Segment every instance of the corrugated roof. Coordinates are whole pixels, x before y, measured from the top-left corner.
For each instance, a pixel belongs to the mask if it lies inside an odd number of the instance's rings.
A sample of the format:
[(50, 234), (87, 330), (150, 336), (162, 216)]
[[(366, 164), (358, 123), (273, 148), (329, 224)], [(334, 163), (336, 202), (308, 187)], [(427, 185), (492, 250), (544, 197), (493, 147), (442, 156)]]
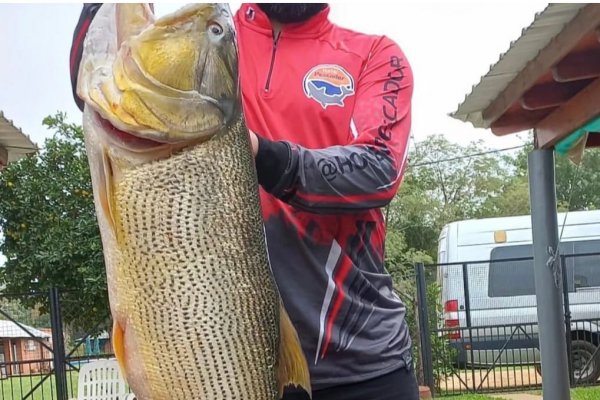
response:
[(492, 66), (487, 74), (483, 76), (478, 84), (473, 86), (471, 93), (465, 96), (465, 99), (450, 116), (465, 122), (471, 122), (475, 128), (490, 128), (482, 116), (482, 112), (491, 104), (526, 65), (537, 56), (540, 51), (560, 32), (567, 23), (573, 19), (586, 4), (559, 3), (548, 5), (542, 12), (537, 13), (531, 25), (523, 30), (521, 35), (516, 41), (512, 41), (507, 51), (500, 55), (498, 62)]
[(14, 126), (12, 122), (5, 117), (3, 112), (0, 110), (0, 146), (6, 148), (8, 155), (8, 161), (9, 163), (17, 160), (28, 154), (38, 151), (38, 148), (28, 135), (24, 134), (20, 129)]
[(51, 335), (29, 326), (21, 324), (26, 330), (22, 329), (20, 326), (13, 322), (8, 320), (0, 320), (0, 338), (30, 338), (32, 337), (27, 331), (31, 332), (36, 338), (50, 338)]

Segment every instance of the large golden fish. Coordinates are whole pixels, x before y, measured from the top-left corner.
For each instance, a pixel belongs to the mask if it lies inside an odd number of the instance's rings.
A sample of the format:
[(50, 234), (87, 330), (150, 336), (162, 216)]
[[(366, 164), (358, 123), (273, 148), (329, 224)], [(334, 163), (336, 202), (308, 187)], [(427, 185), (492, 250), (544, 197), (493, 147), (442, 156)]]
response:
[(284, 384), (298, 384), (310, 392), (308, 369), (295, 331), (282, 305), (267, 257), (254, 163), (242, 112), (237, 71), (237, 54), (232, 15), (227, 5), (195, 4), (156, 20), (148, 4), (103, 4), (88, 31), (79, 72), (78, 94), (85, 102), (83, 125), (105, 258), (111, 310), (114, 322), (113, 345), (124, 375), (138, 400), (185, 400), (216, 399), (273, 400), (280, 397)]

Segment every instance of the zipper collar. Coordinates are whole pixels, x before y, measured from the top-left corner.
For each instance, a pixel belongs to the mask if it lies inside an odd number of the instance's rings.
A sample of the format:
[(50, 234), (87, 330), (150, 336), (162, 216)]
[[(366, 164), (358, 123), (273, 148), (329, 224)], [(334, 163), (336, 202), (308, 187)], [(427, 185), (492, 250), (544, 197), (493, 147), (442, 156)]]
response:
[[(331, 6), (327, 5), (323, 10), (306, 21), (300, 23), (286, 24), (282, 27), (281, 32), (286, 37), (309, 38), (315, 38), (330, 30), (333, 26), (328, 18)], [(268, 17), (255, 3), (243, 3), (238, 12), (240, 23), (256, 31), (264, 34), (273, 37), (272, 26)]]

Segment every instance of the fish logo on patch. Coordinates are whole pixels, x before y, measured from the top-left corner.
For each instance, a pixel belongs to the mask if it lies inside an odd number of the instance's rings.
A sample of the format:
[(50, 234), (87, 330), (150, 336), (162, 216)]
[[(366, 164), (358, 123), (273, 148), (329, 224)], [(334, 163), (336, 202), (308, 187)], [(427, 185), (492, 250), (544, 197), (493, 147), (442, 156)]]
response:
[(350, 74), (340, 66), (336, 65), (324, 64), (313, 68), (308, 72), (304, 78), (303, 83), (304, 92), (307, 97), (316, 100), (324, 109), (331, 105), (344, 106), (344, 100), (346, 97), (354, 94), (354, 80)]

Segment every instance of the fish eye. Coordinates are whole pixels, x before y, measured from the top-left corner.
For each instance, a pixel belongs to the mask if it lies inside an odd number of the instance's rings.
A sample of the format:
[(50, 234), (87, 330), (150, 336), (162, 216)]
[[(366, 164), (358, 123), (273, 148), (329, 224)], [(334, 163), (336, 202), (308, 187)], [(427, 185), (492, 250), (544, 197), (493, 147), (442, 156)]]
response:
[(224, 30), (222, 26), (215, 22), (211, 22), (208, 26), (208, 29), (211, 34), (215, 36), (219, 36), (223, 34)]

